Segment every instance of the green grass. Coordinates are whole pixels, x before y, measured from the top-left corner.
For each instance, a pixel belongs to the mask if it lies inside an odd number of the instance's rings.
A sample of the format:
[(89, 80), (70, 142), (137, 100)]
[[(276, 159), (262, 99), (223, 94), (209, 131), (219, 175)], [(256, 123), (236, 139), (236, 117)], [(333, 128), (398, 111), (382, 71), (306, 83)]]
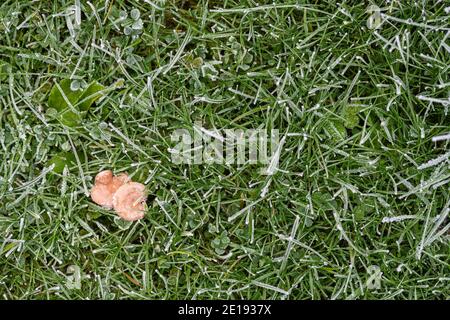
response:
[[(353, 1), (266, 1), (167, 0), (139, 1), (91, 1), (92, 6), (82, 0), (80, 28), (73, 14), (66, 20), (67, 9), (79, 1), (30, 1), (6, 0), (0, 4), (0, 298), (5, 299), (429, 299), (448, 299), (450, 291), (449, 208), (449, 140), (432, 141), (433, 137), (450, 133), (449, 94), (449, 14), (444, 1), (377, 1), (385, 16), (378, 30), (367, 29), (369, 2)], [(258, 165), (175, 165), (170, 161), (171, 131), (182, 128), (192, 130), (192, 123), (201, 120), (207, 128), (241, 129), (276, 128), (283, 134), (301, 133), (287, 136), (280, 158), (279, 171), (271, 177), (260, 175)], [(145, 183), (150, 195), (145, 218), (135, 223), (122, 223), (113, 212), (100, 209), (87, 195), (97, 172), (108, 169), (131, 174), (134, 180)], [(99, 83), (111, 89), (89, 111), (79, 125), (71, 128), (54, 119), (54, 111), (46, 105), (52, 86), (62, 78)], [(144, 27), (134, 38), (119, 20), (120, 10), (130, 11), (138, 8)], [(76, 155), (76, 160), (61, 173), (48, 172), (48, 160), (63, 150)], [(382, 273), (380, 289), (367, 288), (370, 266), (378, 266)], [(82, 276), (80, 290), (67, 284), (67, 277), (73, 266), (79, 266)], [(219, 240), (228, 237), (222, 257), (215, 250)], [(227, 219), (248, 206), (235, 220)]]

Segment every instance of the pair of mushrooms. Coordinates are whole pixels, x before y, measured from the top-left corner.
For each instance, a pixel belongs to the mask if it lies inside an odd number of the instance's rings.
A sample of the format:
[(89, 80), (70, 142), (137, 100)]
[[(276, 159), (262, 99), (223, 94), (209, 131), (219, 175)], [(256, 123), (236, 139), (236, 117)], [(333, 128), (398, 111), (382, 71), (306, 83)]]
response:
[(134, 221), (144, 218), (146, 196), (145, 191), (145, 187), (143, 184), (131, 181), (127, 174), (123, 173), (114, 176), (111, 170), (104, 170), (95, 176), (95, 183), (91, 191), (91, 198), (94, 202), (103, 207), (109, 209), (114, 209), (121, 218), (127, 221)]

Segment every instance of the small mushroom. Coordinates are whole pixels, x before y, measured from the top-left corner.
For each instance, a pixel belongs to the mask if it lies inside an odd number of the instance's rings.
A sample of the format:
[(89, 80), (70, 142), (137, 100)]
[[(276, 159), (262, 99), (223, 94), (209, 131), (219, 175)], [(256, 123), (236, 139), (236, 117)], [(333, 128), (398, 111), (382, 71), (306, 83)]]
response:
[(144, 217), (145, 205), (144, 205), (146, 200), (145, 187), (143, 184), (135, 182), (128, 182), (119, 187), (113, 196), (112, 200), (114, 209), (118, 214), (121, 218), (127, 221), (133, 221), (141, 219)]
[(125, 184), (130, 180), (128, 176), (124, 172), (114, 177), (111, 170), (104, 170), (98, 174), (95, 178), (95, 183), (91, 191), (91, 197), (94, 202), (101, 206), (109, 209), (113, 209), (113, 196), (120, 187)]

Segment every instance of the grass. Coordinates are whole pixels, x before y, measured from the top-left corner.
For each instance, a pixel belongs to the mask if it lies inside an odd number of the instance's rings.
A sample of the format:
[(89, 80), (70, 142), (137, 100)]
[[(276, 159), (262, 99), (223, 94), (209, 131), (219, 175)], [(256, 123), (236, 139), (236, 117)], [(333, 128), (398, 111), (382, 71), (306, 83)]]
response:
[[(30, 1), (4, 0), (0, 7), (0, 297), (7, 299), (449, 299), (449, 254), (449, 139), (433, 138), (450, 133), (449, 94), (449, 8), (444, 1), (376, 1), (382, 12), (380, 28), (367, 28), (369, 2), (351, 1), (225, 1), (160, 0), (146, 1)], [(176, 165), (170, 161), (171, 132), (182, 127), (192, 131), (193, 122), (202, 120), (206, 128), (242, 129), (275, 128), (288, 135), (280, 155), (278, 171), (272, 176), (259, 175), (258, 165)], [(134, 180), (145, 183), (150, 195), (145, 219), (127, 224), (90, 201), (87, 195), (97, 172), (106, 168), (131, 174)], [(55, 120), (47, 102), (52, 86), (63, 79), (100, 83), (111, 89), (93, 106), (79, 125), (71, 128)], [(48, 170), (48, 160), (63, 150), (76, 155), (76, 161), (59, 174)], [(379, 289), (367, 285), (374, 265), (382, 272)], [(131, 9), (138, 9), (144, 27), (131, 30)], [(80, 269), (80, 288), (70, 284)], [(127, 20), (119, 20), (124, 9), (128, 14)]]

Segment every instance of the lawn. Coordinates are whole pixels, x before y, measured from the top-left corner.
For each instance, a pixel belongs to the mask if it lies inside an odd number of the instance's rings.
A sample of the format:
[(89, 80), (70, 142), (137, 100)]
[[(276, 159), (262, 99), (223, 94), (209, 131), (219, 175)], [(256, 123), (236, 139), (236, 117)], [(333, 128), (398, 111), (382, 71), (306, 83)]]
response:
[[(450, 3), (443, 1), (280, 1), (154, 0), (58, 1), (4, 0), (0, 5), (0, 299), (448, 299), (450, 295), (450, 109)], [(194, 123), (200, 123), (204, 131), (232, 129), (278, 129), (283, 141), (278, 153), (278, 162), (269, 175), (263, 173), (266, 163), (174, 163), (172, 133), (180, 128), (194, 133)], [(91, 201), (90, 193), (96, 174), (106, 169), (129, 174), (133, 180), (144, 184), (148, 194), (144, 219), (129, 223)], [(54, 90), (65, 92), (56, 103), (50, 98)], [(84, 106), (74, 98), (91, 91)]]

